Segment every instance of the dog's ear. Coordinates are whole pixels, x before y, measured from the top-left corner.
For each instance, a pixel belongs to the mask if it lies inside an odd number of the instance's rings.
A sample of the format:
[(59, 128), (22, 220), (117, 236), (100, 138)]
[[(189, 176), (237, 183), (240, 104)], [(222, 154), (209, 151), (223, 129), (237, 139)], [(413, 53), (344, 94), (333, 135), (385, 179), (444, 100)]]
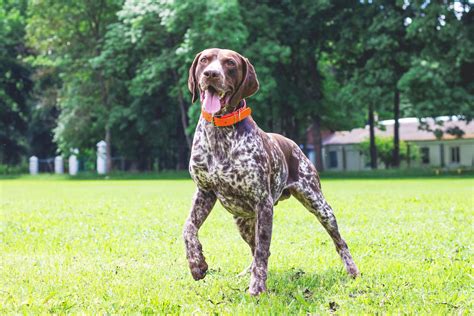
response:
[(190, 91), (192, 95), (192, 103), (194, 103), (198, 97), (199, 94), (198, 83), (195, 73), (197, 65), (198, 64), (201, 53), (198, 53), (195, 57), (193, 62), (189, 70), (188, 83), (188, 88)]
[(230, 106), (233, 108), (237, 106), (242, 99), (249, 97), (257, 92), (259, 88), (259, 84), (255, 70), (253, 65), (249, 61), (248, 59), (240, 55), (239, 56), (241, 60), (242, 74), (242, 80), (241, 82), (232, 96), (229, 101)]

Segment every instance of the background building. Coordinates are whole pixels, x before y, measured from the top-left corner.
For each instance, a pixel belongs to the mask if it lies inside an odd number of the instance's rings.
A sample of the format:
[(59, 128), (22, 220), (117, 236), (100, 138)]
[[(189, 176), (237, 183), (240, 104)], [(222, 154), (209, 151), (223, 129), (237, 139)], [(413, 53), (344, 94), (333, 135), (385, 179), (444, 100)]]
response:
[[(462, 167), (467, 168), (474, 168), (474, 123), (468, 123), (441, 117), (442, 125), (436, 125), (433, 119), (425, 119), (427, 126), (430, 130), (421, 130), (419, 121), (415, 118), (402, 118), (400, 122), (400, 140), (407, 142), (409, 146), (417, 145), (420, 155), (416, 161), (401, 161), (401, 167), (440, 167), (449, 169)], [(339, 131), (326, 134), (323, 138), (323, 165), (325, 170), (344, 171), (353, 171), (370, 169), (369, 159), (362, 154), (359, 144), (369, 138), (369, 126), (363, 128), (357, 128), (350, 131)], [(379, 126), (375, 131), (376, 137), (393, 137), (394, 120), (380, 121)], [(307, 145), (308, 155), (314, 164), (315, 156), (312, 145)], [(460, 137), (447, 132), (461, 129), (465, 133)], [(437, 128), (443, 132), (441, 136), (437, 138), (434, 132)], [(379, 161), (379, 168), (384, 168), (383, 164)]]

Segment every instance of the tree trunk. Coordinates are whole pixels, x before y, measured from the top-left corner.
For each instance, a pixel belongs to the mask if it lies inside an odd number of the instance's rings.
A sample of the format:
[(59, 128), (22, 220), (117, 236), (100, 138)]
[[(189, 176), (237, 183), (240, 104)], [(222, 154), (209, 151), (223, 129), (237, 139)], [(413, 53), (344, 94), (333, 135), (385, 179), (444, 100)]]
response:
[(176, 147), (175, 151), (177, 155), (176, 163), (175, 168), (178, 170), (183, 170), (187, 168), (189, 163), (189, 157), (190, 149), (186, 143), (185, 145), (185, 139), (186, 135), (184, 131), (181, 127), (179, 123), (180, 122), (177, 122), (176, 127)]
[(400, 93), (398, 89), (395, 89), (394, 96), (394, 139), (393, 156), (392, 163), (393, 167), (398, 168), (400, 165), (400, 150), (399, 129), (400, 107)]
[(368, 121), (369, 119), (370, 140), (370, 163), (371, 169), (377, 169), (377, 154), (375, 140), (375, 132), (374, 111), (373, 106), (371, 103), (369, 106)]
[[(184, 99), (182, 92), (182, 91), (178, 86), (178, 101), (180, 110), (181, 118), (181, 122), (187, 145), (189, 150), (191, 150), (192, 142), (192, 141), (187, 132), (188, 124), (187, 110), (186, 109)], [(175, 70), (174, 72), (173, 70), (173, 75), (175, 82), (179, 85), (178, 75)]]
[(323, 171), (324, 169), (322, 153), (322, 146), (321, 125), (321, 119), (319, 115), (316, 115), (313, 120), (312, 129), (313, 143), (313, 147), (315, 155), (315, 161), (316, 169), (319, 171)]
[(177, 149), (178, 151), (178, 157), (176, 166), (176, 170), (185, 170), (187, 166), (188, 162), (185, 148), (184, 144), (179, 144)]
[(111, 143), (111, 134), (110, 127), (107, 126), (105, 130), (106, 151), (106, 173), (110, 173), (112, 170), (112, 166)]
[(411, 152), (410, 154), (411, 148), (409, 147), (411, 147), (409, 143), (407, 145), (407, 167), (410, 168), (411, 164)]

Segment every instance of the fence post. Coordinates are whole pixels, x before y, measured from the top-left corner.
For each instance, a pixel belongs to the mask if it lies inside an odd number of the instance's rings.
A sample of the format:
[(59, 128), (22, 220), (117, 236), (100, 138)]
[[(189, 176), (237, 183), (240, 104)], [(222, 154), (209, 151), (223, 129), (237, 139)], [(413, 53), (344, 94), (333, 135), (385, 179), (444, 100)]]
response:
[(71, 155), (69, 158), (69, 173), (72, 177), (73, 176), (77, 175), (78, 171), (78, 163), (77, 156), (75, 155)]
[(97, 144), (97, 173), (101, 175), (106, 174), (106, 164), (107, 160), (106, 153), (106, 146), (107, 146), (106, 142), (102, 140), (98, 143)]
[(35, 156), (31, 156), (29, 159), (29, 171), (31, 175), (37, 175), (38, 173), (39, 166), (38, 162), (38, 158)]
[(60, 156), (56, 156), (54, 160), (54, 166), (55, 174), (62, 174), (64, 173), (64, 169), (63, 158)]

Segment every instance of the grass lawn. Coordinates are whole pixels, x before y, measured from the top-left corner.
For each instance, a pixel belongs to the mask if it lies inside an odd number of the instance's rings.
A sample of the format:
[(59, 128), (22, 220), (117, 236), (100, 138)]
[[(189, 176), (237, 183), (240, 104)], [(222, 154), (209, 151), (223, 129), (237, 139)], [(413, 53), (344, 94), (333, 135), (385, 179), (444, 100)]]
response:
[(473, 270), (473, 251), (474, 179), (351, 179), (323, 179), (323, 189), (338, 218), (340, 228), (362, 273), (360, 278), (353, 280), (348, 277), (329, 237), (315, 218), (293, 199), (282, 202), (276, 207), (269, 270), (268, 293), (256, 298), (247, 295), (249, 277), (236, 277), (250, 262), (250, 252), (238, 233), (231, 216), (218, 204), (199, 233), (210, 270), (204, 281), (194, 282), (188, 270), (181, 233), (194, 190), (194, 184), (189, 180), (70, 180), (46, 177), (41, 179), (22, 178), (11, 180), (0, 180), (0, 314), (23, 313), (117, 313), (208, 314), (212, 313), (263, 314), (324, 314), (334, 312), (345, 314), (377, 313), (468, 314), (473, 312), (474, 275)]

